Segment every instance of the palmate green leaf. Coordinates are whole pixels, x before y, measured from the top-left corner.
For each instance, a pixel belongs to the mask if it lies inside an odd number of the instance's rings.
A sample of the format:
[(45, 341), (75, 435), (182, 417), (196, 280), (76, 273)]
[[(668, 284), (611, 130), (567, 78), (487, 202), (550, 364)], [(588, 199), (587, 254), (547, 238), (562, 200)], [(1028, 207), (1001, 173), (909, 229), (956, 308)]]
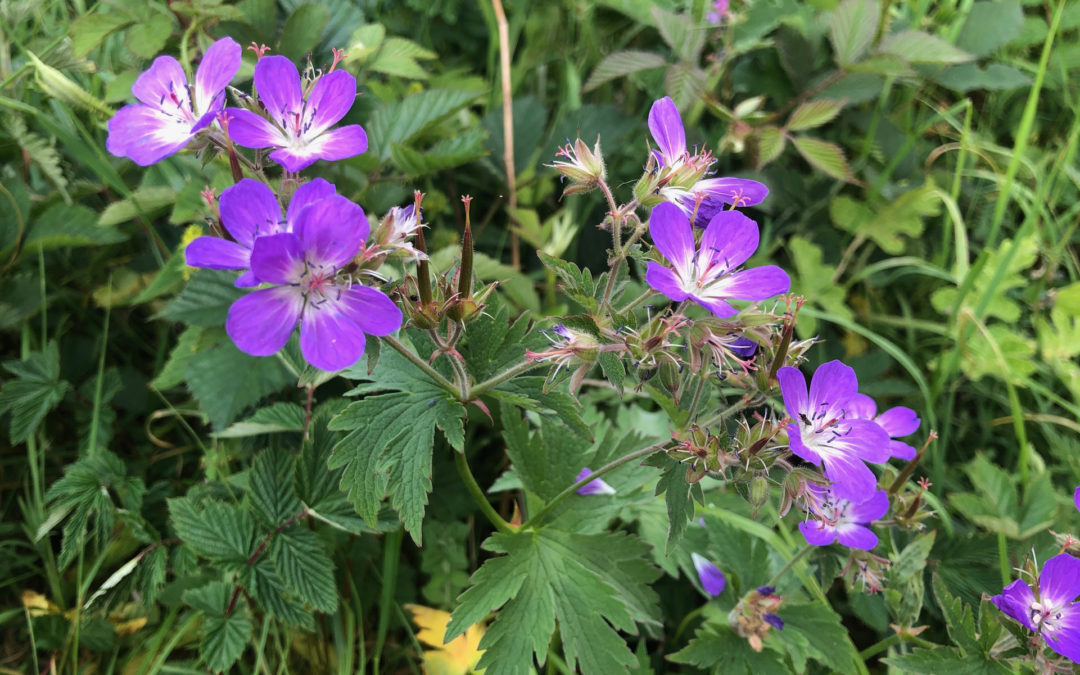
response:
[(244, 409), (295, 380), (286, 367), (275, 357), (253, 357), (242, 352), (220, 331), (215, 331), (218, 342), (207, 348), (203, 348), (189, 359), (185, 372), (185, 377), (188, 387), (215, 429), (223, 429)]
[(790, 139), (798, 151), (811, 166), (836, 179), (848, 182), (857, 183), (842, 149), (836, 144), (805, 136), (795, 136)]
[(300, 525), (296, 525), (274, 536), (270, 546), (270, 554), (276, 570), (287, 586), (294, 591), (299, 600), (319, 611), (331, 613), (338, 609), (338, 592), (334, 577), (334, 566), (317, 534)]
[(488, 153), (485, 147), (486, 135), (483, 129), (473, 128), (449, 138), (443, 139), (428, 148), (413, 148), (407, 145), (391, 144), (390, 149), (392, 162), (409, 177), (417, 177), (462, 165), (484, 156)]
[[(771, 631), (766, 643), (772, 640), (783, 644), (790, 652), (794, 660), (795, 654), (812, 659), (839, 673), (857, 672), (860, 658), (839, 615), (828, 606), (817, 603), (800, 603), (786, 602), (777, 613), (784, 622), (783, 630)], [(796, 663), (796, 671), (805, 673), (805, 669)]]
[(203, 269), (195, 272), (181, 293), (167, 303), (157, 317), (181, 322), (194, 326), (223, 326), (226, 320), (229, 307), (238, 299), (244, 295), (246, 291), (235, 287), (236, 273), (231, 271)]
[(523, 376), (506, 381), (488, 393), (494, 397), (535, 412), (556, 415), (565, 426), (589, 441), (593, 438), (592, 429), (582, 421), (580, 403), (567, 392), (553, 389), (545, 391), (546, 378), (537, 376)]
[(137, 21), (127, 31), (125, 37), (125, 45), (136, 55), (147, 59), (152, 58), (161, 52), (172, 33), (174, 26), (172, 16), (158, 12), (145, 20)]
[(468, 326), (459, 350), (466, 362), (473, 378), (479, 383), (503, 370), (524, 360), (530, 326), (530, 322), (527, 314), (523, 314), (511, 321), (509, 311), (503, 303), (498, 303), (496, 307), (489, 306), (486, 312)]
[(781, 155), (786, 146), (786, 137), (784, 133), (780, 128), (772, 126), (765, 126), (760, 129), (757, 139), (756, 160), (755, 158), (757, 168), (761, 169)]
[(685, 110), (689, 108), (700, 99), (706, 88), (706, 75), (698, 66), (692, 63), (681, 63), (670, 66), (665, 73), (665, 93), (672, 98), (678, 108)]
[(590, 445), (589, 441), (559, 424), (545, 423), (535, 433), (531, 432), (529, 423), (514, 403), (501, 402), (499, 418), (504, 428), (503, 437), (506, 443), (506, 452), (525, 489), (547, 502), (573, 483)]
[(171, 523), (178, 537), (199, 556), (223, 563), (245, 563), (255, 550), (256, 542), (255, 524), (249, 513), (234, 505), (207, 499), (199, 504), (189, 497), (167, 499)]
[(984, 332), (980, 330), (972, 331), (965, 344), (960, 363), (961, 370), (973, 380), (979, 380), (985, 377), (992, 377), (1011, 382), (1014, 386), (1028, 387), (1028, 378), (1036, 372), (1038, 364), (1035, 358), (1036, 346), (1028, 336), (1015, 333), (1007, 325), (995, 323)]
[[(419, 546), (422, 536), (421, 525), (431, 486), (432, 457), (435, 427), (439, 428), (450, 444), (459, 452), (464, 448), (464, 407), (397, 352), (386, 350), (370, 376), (362, 368), (345, 370), (345, 376), (363, 381), (348, 394), (370, 394), (351, 404), (331, 420), (329, 429), (350, 432), (335, 445), (329, 464), (331, 470), (343, 469), (340, 486), (369, 526), (375, 527), (382, 498), (388, 495), (392, 507), (398, 512), (405, 527)], [(370, 395), (372, 391), (389, 391), (390, 393)]]
[(610, 54), (600, 61), (589, 76), (584, 85), (582, 92), (586, 93), (614, 79), (636, 72), (661, 67), (667, 65), (666, 59), (658, 54), (636, 50), (624, 50)]
[(646, 464), (658, 468), (663, 472), (656, 485), (655, 492), (657, 496), (663, 495), (668, 518), (668, 524), (665, 554), (670, 555), (683, 536), (695, 513), (695, 502), (703, 503), (703, 494), (699, 484), (690, 485), (686, 479), (686, 467), (664, 454), (655, 454), (647, 460)]
[(894, 255), (902, 254), (906, 246), (904, 237), (917, 238), (923, 233), (923, 218), (939, 215), (941, 206), (936, 186), (929, 181), (923, 186), (905, 193), (887, 205), (867, 204), (846, 196), (838, 196), (831, 201), (829, 209), (831, 219), (836, 226), (857, 236), (864, 237), (874, 242), (885, 252)]
[(417, 60), (429, 60), (437, 58), (436, 54), (405, 38), (392, 36), (382, 41), (377, 53), (369, 65), (370, 69), (384, 74), (403, 78), (416, 79), (426, 79), (430, 76)]
[[(806, 297), (808, 301), (844, 319), (851, 319), (852, 312), (846, 301), (846, 293), (842, 285), (833, 283), (836, 267), (823, 263), (823, 251), (819, 246), (802, 236), (792, 236), (787, 244), (796, 270), (792, 280), (792, 292)], [(796, 325), (796, 331), (800, 337), (806, 338), (815, 334), (817, 324), (815, 319), (804, 314), (799, 319)]]
[(386, 104), (377, 109), (371, 117), (368, 127), (369, 138), (372, 139), (372, 149), (382, 162), (391, 159), (391, 147), (395, 144), (407, 144), (425, 130), (473, 102), (482, 93), (477, 91), (433, 89), (411, 95), (399, 102)]
[(909, 654), (884, 658), (883, 662), (904, 672), (931, 675), (940, 675), (945, 672), (954, 675), (1004, 675), (1015, 671), (1000, 661), (988, 661), (976, 655), (964, 655), (960, 650), (947, 647), (936, 647), (931, 649), (916, 648)]
[(844, 0), (834, 11), (829, 24), (829, 37), (838, 63), (843, 66), (856, 62), (865, 52), (874, 36), (881, 11), (879, 3), (875, 0)]
[(71, 26), (70, 32), (72, 36), (72, 52), (77, 57), (83, 57), (103, 42), (108, 35), (132, 23), (134, 18), (123, 12), (100, 13), (85, 14), (77, 18)]
[(308, 631), (314, 631), (314, 616), (305, 607), (296, 596), (296, 592), (288, 586), (281, 577), (269, 556), (261, 555), (253, 563), (244, 565), (240, 570), (238, 580), (245, 590), (272, 615), (292, 626)]
[(233, 596), (233, 587), (221, 581), (216, 581), (204, 586), (184, 593), (184, 602), (203, 613), (202, 638), (199, 648), (201, 658), (210, 670), (217, 672), (229, 669), (243, 651), (252, 634), (252, 625), (245, 610), (246, 602), (238, 598), (231, 613), (227, 613)]
[(98, 220), (98, 226), (109, 227), (125, 223), (140, 216), (149, 218), (158, 214), (173, 206), (176, 200), (176, 193), (172, 188), (164, 186), (141, 187), (128, 197), (110, 204), (101, 214)]
[(297, 404), (288, 402), (278, 402), (266, 407), (258, 409), (252, 416), (244, 420), (234, 423), (221, 432), (217, 432), (212, 435), (219, 438), (237, 438), (270, 433), (291, 432), (299, 432), (303, 430), (305, 411), (303, 407)]
[(597, 284), (594, 280), (591, 271), (586, 268), (580, 268), (575, 264), (550, 255), (541, 251), (537, 251), (537, 255), (546, 268), (555, 274), (562, 283), (561, 290), (578, 303), (589, 313), (596, 312), (598, 305), (595, 296), (597, 292)]
[[(488, 560), (472, 577), (472, 586), (462, 595), (448, 625), (445, 640), (452, 639), (494, 610), (499, 610), (497, 620), (489, 627), (479, 646), (486, 651), (478, 666), (491, 675), (528, 673), (535, 659), (543, 665), (550, 639), (558, 624), (568, 667), (588, 675), (627, 672), (637, 661), (616, 630), (636, 633), (635, 619), (659, 620), (655, 594), (641, 590), (659, 574), (650, 564), (642, 562), (648, 552), (643, 543), (625, 534), (579, 535), (543, 530), (494, 535), (483, 544), (485, 549), (505, 555)], [(646, 597), (647, 607), (639, 607), (638, 597)]]
[(707, 624), (699, 629), (686, 647), (668, 657), (673, 662), (698, 666), (718, 675), (759, 675), (763, 673), (783, 673), (789, 670), (786, 666), (782, 657), (771, 649), (755, 652), (744, 638), (739, 637), (727, 627)]
[(0, 414), (10, 413), (9, 437), (12, 444), (24, 442), (32, 435), (47, 413), (59, 404), (69, 386), (67, 382), (60, 379), (60, 367), (59, 350), (56, 342), (49, 342), (43, 352), (33, 352), (24, 360), (14, 360), (3, 362), (3, 368), (16, 377), (5, 380), (0, 391)]

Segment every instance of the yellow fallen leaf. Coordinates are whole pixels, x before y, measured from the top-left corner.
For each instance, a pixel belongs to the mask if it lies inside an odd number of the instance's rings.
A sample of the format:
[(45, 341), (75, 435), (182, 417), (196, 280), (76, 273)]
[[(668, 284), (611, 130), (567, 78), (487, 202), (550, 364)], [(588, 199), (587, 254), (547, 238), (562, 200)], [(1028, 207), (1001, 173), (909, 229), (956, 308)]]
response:
[(146, 625), (148, 621), (147, 617), (140, 617), (113, 624), (113, 628), (117, 636), (121, 637), (132, 634), (140, 630)]
[(46, 596), (31, 590), (24, 590), (21, 595), (22, 603), (32, 616), (40, 616), (46, 614), (59, 613), (59, 607), (48, 600)]
[(415, 636), (419, 641), (434, 648), (424, 651), (424, 672), (428, 675), (466, 675), (471, 672), (479, 673), (484, 671), (474, 670), (483, 652), (478, 649), (479, 643), (486, 630), (482, 624), (471, 625), (465, 632), (447, 644), (443, 644), (443, 637), (451, 615), (447, 612), (414, 604), (406, 604), (405, 608), (412, 613), (414, 621), (420, 629)]

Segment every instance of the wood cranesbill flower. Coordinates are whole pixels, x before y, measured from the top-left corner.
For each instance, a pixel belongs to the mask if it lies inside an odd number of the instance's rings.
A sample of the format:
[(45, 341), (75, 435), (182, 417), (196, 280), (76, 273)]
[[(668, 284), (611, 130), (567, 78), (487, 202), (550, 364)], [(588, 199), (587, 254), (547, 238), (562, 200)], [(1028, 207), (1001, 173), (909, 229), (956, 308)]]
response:
[(889, 443), (890, 456), (908, 461), (916, 457), (916, 449), (912, 446), (896, 439), (900, 437), (907, 436), (918, 430), (921, 421), (913, 409), (901, 406), (891, 408), (878, 415), (875, 401), (870, 397), (864, 394), (856, 394), (851, 400), (848, 407), (848, 412), (853, 418), (873, 420), (884, 429), (891, 439)]
[(726, 579), (723, 573), (716, 565), (706, 558), (695, 552), (690, 555), (702, 587), (707, 594), (714, 597), (719, 596), (723, 591), (726, 585)]
[(109, 120), (106, 148), (113, 155), (129, 158), (141, 166), (151, 165), (183, 149), (197, 133), (209, 126), (224, 105), (224, 90), (238, 70), (241, 62), (241, 46), (227, 36), (214, 42), (206, 52), (196, 71), (193, 88), (179, 61), (170, 56), (158, 56), (149, 68), (139, 76), (132, 87), (132, 93), (142, 103), (125, 106)]
[(311, 204), (299, 213), (294, 231), (262, 236), (255, 239), (251, 254), (251, 270), (260, 281), (274, 286), (254, 291), (236, 301), (230, 308), (225, 328), (239, 349), (254, 356), (270, 356), (285, 346), (296, 324), (300, 322), (300, 345), (305, 360), (326, 372), (340, 370), (355, 363), (364, 352), (366, 334), (384, 336), (395, 332), (401, 325), (402, 313), (392, 300), (379, 290), (354, 283), (342, 271), (358, 253), (369, 232), (369, 226), (362, 208), (343, 197), (335, 195)]
[(825, 546), (837, 541), (848, 548), (871, 550), (878, 544), (878, 537), (866, 526), (885, 515), (889, 507), (888, 493), (883, 490), (875, 491), (869, 498), (857, 503), (837, 496), (833, 488), (809, 485), (804, 507), (811, 518), (799, 524), (799, 529), (808, 543), (815, 546)]
[(739, 207), (757, 205), (768, 195), (768, 188), (758, 181), (729, 177), (706, 177), (715, 162), (713, 155), (706, 150), (691, 154), (687, 149), (684, 125), (677, 107), (670, 97), (664, 97), (654, 102), (649, 114), (649, 129), (658, 147), (653, 153), (658, 169), (654, 188), (662, 198), (676, 205), (689, 215), (697, 211), (696, 223), (706, 223), (727, 205)]
[(703, 233), (700, 245), (695, 246), (694, 235), (687, 215), (673, 204), (662, 203), (655, 207), (650, 218), (649, 231), (656, 248), (673, 267), (669, 268), (655, 262), (648, 262), (646, 280), (652, 288), (675, 302), (692, 299), (720, 318), (731, 317), (739, 312), (726, 301), (731, 299), (748, 300), (763, 300), (785, 292), (790, 288), (790, 280), (786, 272), (775, 266), (763, 266), (746, 270), (737, 269), (758, 249), (759, 235), (756, 223), (738, 211), (722, 211), (711, 220)]
[(255, 87), (269, 119), (248, 110), (230, 108), (229, 134), (234, 143), (249, 148), (274, 148), (269, 157), (290, 172), (300, 171), (320, 159), (334, 161), (361, 154), (367, 150), (367, 136), (361, 125), (348, 125), (334, 129), (330, 128), (344, 117), (352, 107), (356, 94), (356, 80), (350, 73), (340, 70), (332, 70), (317, 79), (305, 96), (299, 72), (294, 64), (285, 56), (268, 56), (260, 59), (254, 70)]
[(1003, 589), (1002, 593), (991, 598), (992, 602), (1004, 613), (1043, 638), (1046, 645), (1055, 652), (1075, 662), (1080, 663), (1080, 603), (1075, 602), (1080, 594), (1080, 560), (1066, 553), (1062, 553), (1047, 560), (1038, 576), (1036, 593), (1023, 579), (1017, 579)]
[(861, 502), (871, 497), (876, 488), (876, 478), (864, 462), (883, 463), (889, 459), (889, 437), (886, 431), (872, 420), (854, 418), (848, 411), (852, 399), (858, 392), (856, 373), (848, 366), (835, 359), (820, 366), (814, 374), (808, 393), (805, 378), (796, 367), (781, 367), (777, 374), (786, 410), (791, 422), (787, 427), (790, 449), (798, 457), (819, 466), (824, 466), (824, 472), (838, 497), (854, 502)]
[(232, 238), (232, 241), (212, 236), (199, 237), (190, 242), (185, 249), (186, 265), (193, 267), (215, 269), (244, 270), (234, 283), (238, 287), (250, 287), (259, 285), (260, 281), (250, 269), (250, 259), (255, 240), (261, 236), (293, 231), (301, 210), (320, 200), (336, 194), (335, 186), (320, 178), (316, 178), (299, 187), (291, 198), (284, 220), (276, 197), (269, 187), (255, 179), (246, 179), (222, 192), (219, 202), (222, 225)]

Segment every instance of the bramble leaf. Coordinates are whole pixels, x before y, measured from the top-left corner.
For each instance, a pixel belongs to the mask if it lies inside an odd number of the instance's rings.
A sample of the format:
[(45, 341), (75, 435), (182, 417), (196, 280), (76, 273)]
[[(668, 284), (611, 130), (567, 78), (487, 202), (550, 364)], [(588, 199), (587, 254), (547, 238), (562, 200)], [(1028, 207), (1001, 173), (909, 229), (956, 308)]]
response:
[(55, 342), (49, 342), (44, 351), (31, 353), (25, 360), (11, 360), (3, 363), (3, 368), (16, 377), (4, 382), (0, 392), (0, 414), (10, 412), (9, 438), (12, 444), (24, 442), (30, 437), (49, 411), (59, 404), (69, 386), (67, 382), (60, 379), (60, 365), (59, 348)]
[(656, 53), (634, 50), (625, 50), (610, 54), (600, 61), (589, 76), (582, 90), (584, 94), (613, 79), (644, 70), (661, 67), (667, 64), (666, 58)]

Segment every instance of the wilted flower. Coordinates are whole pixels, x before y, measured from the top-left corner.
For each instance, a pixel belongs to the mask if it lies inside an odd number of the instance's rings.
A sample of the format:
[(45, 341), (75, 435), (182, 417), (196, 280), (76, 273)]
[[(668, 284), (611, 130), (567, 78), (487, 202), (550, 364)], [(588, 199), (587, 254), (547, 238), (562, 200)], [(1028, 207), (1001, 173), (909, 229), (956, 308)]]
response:
[(1080, 594), (1080, 560), (1066, 553), (1062, 553), (1047, 560), (1037, 578), (1037, 593), (1021, 578), (1004, 587), (1002, 593), (991, 598), (995, 605), (1007, 615), (1042, 637), (1047, 646), (1057, 653), (1080, 664), (1080, 606), (1075, 601)]
[(772, 629), (783, 630), (784, 622), (776, 613), (784, 602), (784, 598), (776, 594), (774, 588), (767, 586), (762, 586), (750, 592), (740, 600), (729, 615), (729, 621), (737, 633), (747, 640), (752, 649), (760, 653), (763, 648), (763, 641)]
[(837, 541), (846, 547), (871, 551), (877, 544), (878, 538), (866, 525), (884, 516), (889, 507), (887, 491), (877, 490), (867, 500), (857, 503), (838, 497), (832, 488), (809, 485), (804, 509), (815, 519), (805, 521), (799, 524), (799, 529), (808, 543), (815, 546), (825, 546)]
[(124, 106), (109, 121), (106, 149), (114, 155), (128, 158), (142, 166), (151, 165), (183, 149), (198, 132), (209, 126), (224, 105), (224, 90), (238, 70), (241, 62), (241, 46), (227, 37), (214, 42), (206, 52), (196, 71), (193, 90), (180, 62), (170, 56), (158, 56), (149, 68), (139, 76), (132, 87), (132, 92), (142, 103)]
[(698, 575), (699, 580), (705, 592), (710, 595), (715, 597), (720, 595), (724, 589), (726, 584), (726, 579), (723, 573), (716, 565), (700, 554), (695, 552), (691, 554), (691, 558)]
[[(888, 434), (891, 439), (909, 435), (917, 431), (921, 421), (913, 409), (901, 406), (893, 407), (877, 416), (876, 409), (876, 402), (870, 397), (862, 393), (854, 395), (848, 405), (848, 413), (852, 418), (873, 420)], [(890, 456), (906, 460), (912, 460), (916, 454), (915, 448), (908, 444), (898, 440), (890, 440), (889, 445)]]
[(727, 318), (739, 312), (726, 301), (731, 299), (750, 300), (763, 300), (785, 292), (790, 288), (790, 281), (786, 272), (775, 266), (763, 266), (747, 270), (737, 270), (757, 249), (759, 236), (756, 223), (737, 211), (725, 211), (716, 215), (705, 230), (699, 247), (695, 247), (693, 230), (685, 213), (672, 204), (660, 204), (654, 208), (649, 223), (649, 230), (657, 249), (674, 267), (669, 268), (655, 262), (648, 262), (646, 280), (652, 288), (674, 301), (692, 299), (718, 317)]
[(564, 188), (564, 194), (584, 193), (596, 188), (600, 181), (606, 180), (606, 171), (598, 137), (594, 148), (590, 150), (586, 143), (579, 138), (573, 143), (568, 142), (565, 146), (559, 148), (556, 156), (564, 159), (558, 159), (550, 166), (558, 171), (564, 177), (570, 179), (570, 184)]
[(269, 119), (245, 109), (229, 109), (231, 118), (229, 129), (231, 138), (236, 144), (250, 148), (275, 148), (268, 156), (289, 171), (296, 172), (309, 166), (319, 159), (334, 161), (361, 154), (367, 150), (367, 135), (360, 125), (349, 125), (331, 130), (351, 109), (356, 95), (356, 81), (352, 75), (342, 70), (333, 70), (319, 77), (305, 97), (299, 72), (294, 64), (285, 56), (268, 56), (259, 59), (254, 72), (255, 87)]
[(286, 344), (296, 323), (300, 322), (300, 346), (305, 359), (320, 370), (335, 371), (351, 366), (364, 352), (366, 334), (382, 336), (391, 334), (401, 326), (402, 313), (390, 298), (378, 290), (353, 283), (340, 275), (343, 267), (352, 261), (369, 233), (369, 227), (362, 209), (343, 197), (335, 195), (312, 204), (300, 212), (294, 231), (257, 237), (251, 255), (251, 270), (259, 281), (275, 285), (240, 298), (230, 308), (225, 328), (240, 350), (257, 357), (275, 354)]
[[(599, 477), (578, 488), (576, 492), (581, 495), (612, 495), (616, 493), (615, 489)], [(592, 474), (592, 470), (585, 466), (577, 475), (575, 479), (575, 483), (587, 478)]]
[(412, 241), (421, 225), (421, 220), (417, 216), (415, 205), (411, 204), (405, 207), (392, 207), (380, 223), (373, 237), (375, 244), (371, 254), (400, 252), (410, 258), (427, 258), (427, 254), (417, 250), (413, 245)]
[(884, 463), (889, 459), (889, 436), (876, 422), (851, 417), (848, 412), (849, 405), (858, 388), (856, 375), (849, 366), (835, 360), (821, 365), (813, 375), (808, 396), (804, 375), (795, 367), (781, 367), (777, 374), (786, 410), (792, 421), (787, 427), (791, 451), (797, 456), (818, 466), (824, 465), (825, 476), (833, 483), (833, 490), (838, 497), (859, 503), (871, 497), (876, 487), (876, 478), (864, 462)]
[(687, 150), (685, 132), (680, 113), (670, 97), (665, 97), (654, 102), (649, 115), (649, 129), (659, 149), (654, 151), (654, 160), (658, 164), (657, 173), (649, 183), (650, 191), (658, 192), (663, 199), (675, 204), (688, 216), (696, 212), (695, 224), (707, 222), (726, 205), (748, 206), (760, 203), (768, 194), (768, 188), (758, 181), (728, 177), (705, 178), (716, 160), (709, 151), (703, 151), (691, 154)]
[(222, 224), (234, 241), (208, 236), (198, 237), (184, 248), (187, 266), (202, 268), (244, 270), (235, 283), (236, 287), (250, 287), (259, 285), (260, 281), (251, 270), (251, 253), (255, 240), (261, 236), (293, 231), (301, 211), (313, 203), (336, 194), (335, 187), (321, 178), (317, 178), (299, 187), (291, 198), (284, 220), (276, 197), (269, 187), (255, 179), (245, 179), (224, 191), (220, 198), (220, 215)]

